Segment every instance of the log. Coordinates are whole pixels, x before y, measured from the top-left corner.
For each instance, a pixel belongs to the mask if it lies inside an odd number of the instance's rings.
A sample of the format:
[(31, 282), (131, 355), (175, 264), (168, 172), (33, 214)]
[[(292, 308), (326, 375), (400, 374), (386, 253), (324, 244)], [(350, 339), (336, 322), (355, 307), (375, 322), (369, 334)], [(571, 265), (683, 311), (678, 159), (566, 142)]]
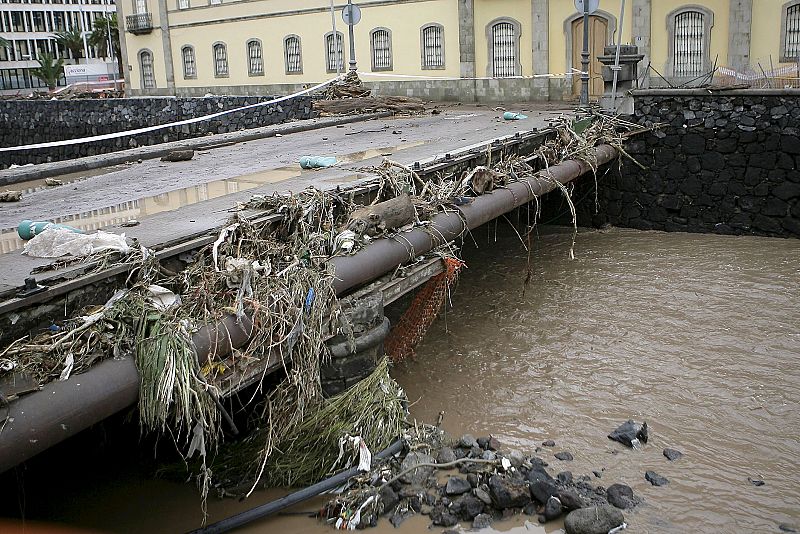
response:
[(374, 237), (382, 235), (386, 232), (406, 225), (415, 220), (415, 210), (410, 198), (406, 193), (386, 201), (357, 209), (351, 213), (347, 226), (348, 229), (362, 235), (364, 234)]
[(379, 96), (375, 97), (364, 97), (330, 100), (323, 100), (315, 101), (313, 105), (315, 109), (327, 115), (362, 113), (381, 111), (392, 111), (398, 113), (420, 113), (424, 111), (424, 105), (423, 101), (415, 98), (396, 96)]
[(192, 159), (194, 155), (194, 149), (181, 149), (171, 151), (166, 155), (161, 158), (161, 161), (176, 162), (183, 161), (187, 161)]

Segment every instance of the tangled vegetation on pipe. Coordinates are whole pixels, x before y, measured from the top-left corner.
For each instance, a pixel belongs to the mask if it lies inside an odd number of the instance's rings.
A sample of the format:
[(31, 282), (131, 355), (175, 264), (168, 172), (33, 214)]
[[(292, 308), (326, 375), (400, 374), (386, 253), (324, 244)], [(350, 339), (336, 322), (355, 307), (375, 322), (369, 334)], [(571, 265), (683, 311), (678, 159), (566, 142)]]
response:
[[(349, 407), (344, 401), (324, 401), (320, 388), (320, 366), (329, 358), (324, 338), (343, 330), (329, 259), (338, 255), (353, 254), (370, 241), (416, 227), (429, 228), (428, 219), (442, 211), (456, 212), (458, 204), (508, 183), (522, 179), (566, 159), (581, 159), (595, 169), (594, 147), (603, 142), (619, 149), (630, 126), (617, 120), (598, 119), (580, 133), (567, 121), (557, 125), (557, 136), (543, 145), (534, 159), (491, 153), (490, 165), (464, 174), (440, 174), (425, 182), (411, 168), (389, 161), (368, 170), (376, 174), (374, 204), (407, 195), (413, 204), (412, 220), (398, 229), (355, 224), (349, 219), (357, 207), (351, 192), (308, 190), (292, 195), (254, 196), (245, 207), (257, 216), (248, 218), (238, 211), (213, 243), (198, 251), (185, 269), (177, 274), (160, 266), (152, 252), (140, 246), (127, 258), (113, 260), (133, 265), (128, 282), (105, 306), (95, 307), (31, 339), (22, 337), (0, 352), (0, 367), (8, 372), (23, 372), (42, 383), (80, 373), (106, 358), (134, 356), (142, 378), (139, 403), (142, 431), (170, 434), (187, 460), (197, 454), (204, 460), (198, 481), (205, 495), (215, 478), (205, 457), (214, 455), (223, 435), (216, 403), (219, 379), (259, 362), (268, 355), (277, 356), (287, 377), (263, 397), (256, 433), (238, 446), (238, 461), (226, 453), (224, 461), (215, 461), (222, 483), (255, 486), (260, 482), (288, 484), (310, 483), (353, 460), (354, 455), (339, 457), (338, 434), (362, 432), (371, 448), (378, 449), (396, 438), (401, 418), (397, 387), (386, 374), (386, 368), (343, 398), (353, 401), (358, 392), (365, 397)], [(245, 344), (224, 357), (212, 351), (207, 362), (199, 362), (191, 338), (198, 330), (230, 316), (253, 319), (253, 334)], [(385, 415), (372, 423), (362, 418), (378, 409)], [(164, 304), (163, 290), (179, 298)], [(100, 264), (107, 267), (111, 258), (105, 255)], [(319, 430), (328, 417), (326, 431)]]

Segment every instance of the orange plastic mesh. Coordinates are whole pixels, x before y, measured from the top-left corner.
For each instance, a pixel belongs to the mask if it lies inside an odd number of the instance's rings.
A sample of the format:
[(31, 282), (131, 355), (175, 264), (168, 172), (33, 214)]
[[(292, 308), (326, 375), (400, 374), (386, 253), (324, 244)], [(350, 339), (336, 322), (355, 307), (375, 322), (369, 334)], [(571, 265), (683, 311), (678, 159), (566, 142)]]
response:
[(457, 281), (460, 269), (464, 266), (464, 262), (454, 258), (444, 258), (445, 271), (433, 277), (418, 291), (409, 307), (401, 317), (397, 324), (390, 332), (385, 341), (385, 350), (392, 361), (398, 361), (414, 355), (414, 349), (424, 337), (444, 304), (447, 296), (450, 285)]

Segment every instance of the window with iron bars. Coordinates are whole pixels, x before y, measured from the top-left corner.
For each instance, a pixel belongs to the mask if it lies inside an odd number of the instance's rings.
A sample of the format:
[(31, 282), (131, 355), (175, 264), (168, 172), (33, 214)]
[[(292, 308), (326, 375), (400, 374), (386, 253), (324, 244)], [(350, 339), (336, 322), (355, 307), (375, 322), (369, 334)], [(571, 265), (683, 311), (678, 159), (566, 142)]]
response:
[(341, 32), (337, 32), (337, 39), (332, 32), (326, 35), (326, 56), (327, 72), (337, 72), (344, 67), (343, 54), (343, 35)]
[(698, 76), (704, 74), (705, 70), (704, 60), (706, 43), (705, 42), (705, 15), (698, 11), (685, 11), (675, 16), (673, 43), (673, 58), (674, 64), (673, 75), (677, 77), (683, 77)]
[(374, 29), (371, 36), (372, 60), (372, 71), (392, 70), (391, 43), (391, 38), (389, 30), (385, 29)]
[(302, 66), (301, 43), (300, 39), (297, 35), (286, 36), (284, 43), (285, 52), (286, 72), (288, 74), (297, 74), (302, 73)]
[(784, 15), (784, 21), (783, 34), (784, 32), (782, 60), (787, 62), (792, 61), (796, 61), (800, 56), (800, 3), (787, 6)]
[(500, 22), (493, 25), (491, 33), (492, 39), (492, 76), (497, 78), (517, 76), (517, 58), (518, 52), (516, 49), (517, 42), (515, 29), (514, 25), (509, 22)]
[(188, 9), (190, 6), (190, 0), (178, 0), (178, 9)]
[(196, 63), (194, 49), (189, 46), (182, 48), (183, 62), (184, 78), (195, 78), (197, 74), (196, 67)]
[(228, 63), (226, 46), (221, 43), (213, 45), (214, 59), (214, 71), (216, 77), (228, 77)]
[(248, 60), (248, 71), (251, 76), (264, 74), (262, 47), (261, 41), (257, 40), (251, 40), (247, 42)]
[(431, 69), (444, 68), (443, 35), (443, 30), (442, 26), (436, 25), (430, 25), (422, 28), (422, 47), (423, 51), (422, 58), (422, 69)]
[(151, 89), (155, 88), (155, 81), (153, 61), (153, 57), (151, 53), (147, 51), (140, 52), (140, 61), (142, 80), (142, 85), (143, 89)]

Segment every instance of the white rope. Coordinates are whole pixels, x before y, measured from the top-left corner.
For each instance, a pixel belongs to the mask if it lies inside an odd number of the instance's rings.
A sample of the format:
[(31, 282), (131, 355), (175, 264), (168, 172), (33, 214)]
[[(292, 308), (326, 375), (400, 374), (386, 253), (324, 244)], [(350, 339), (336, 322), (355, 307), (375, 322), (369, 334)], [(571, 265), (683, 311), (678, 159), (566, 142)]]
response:
[(273, 104), (315, 91), (332, 83), (341, 78), (340, 76), (299, 92), (268, 101), (262, 102), (203, 116), (165, 124), (118, 132), (74, 139), (40, 143), (11, 147), (0, 147), (0, 152), (20, 151), (61, 146), (65, 146), (111, 139), (140, 134), (167, 128), (191, 124), (208, 120), (228, 114), (240, 111)]

